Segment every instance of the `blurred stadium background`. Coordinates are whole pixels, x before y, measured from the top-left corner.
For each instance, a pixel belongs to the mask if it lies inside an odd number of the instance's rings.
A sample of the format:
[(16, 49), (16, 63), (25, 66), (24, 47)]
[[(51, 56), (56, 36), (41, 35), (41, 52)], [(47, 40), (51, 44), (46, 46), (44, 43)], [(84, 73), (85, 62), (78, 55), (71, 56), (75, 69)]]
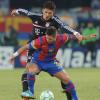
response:
[[(59, 59), (61, 63), (66, 69), (69, 73), (76, 85), (80, 99), (81, 100), (100, 100), (100, 68), (99, 70), (100, 64), (100, 0), (64, 0), (62, 1), (54, 0), (56, 4), (57, 8), (56, 11), (56, 15), (60, 17), (63, 22), (68, 24), (69, 26), (78, 31), (82, 34), (86, 35), (93, 34), (97, 34), (97, 38), (88, 41), (84, 41), (78, 45), (77, 41), (72, 41), (65, 44), (63, 48), (59, 50), (59, 54), (58, 52), (57, 57)], [(21, 74), (24, 70), (24, 69), (26, 62), (26, 51), (22, 54), (15, 60), (14, 64), (9, 63), (9, 56), (17, 49), (21, 46), (27, 43), (32, 32), (32, 24), (30, 19), (26, 17), (21, 16), (13, 17), (10, 14), (10, 13), (12, 9), (23, 8), (33, 12), (39, 13), (41, 12), (41, 8), (43, 4), (46, 0), (0, 0), (0, 89), (1, 87), (0, 94), (0, 100), (21, 100), (20, 97), (21, 87), (20, 78)], [(60, 87), (59, 84), (57, 84), (56, 88), (53, 83), (53, 79), (49, 77), (49, 79), (47, 78), (45, 72), (44, 74), (42, 73), (39, 77), (36, 84), (36, 95), (38, 99), (39, 100), (39, 96), (42, 90), (50, 88), (54, 93), (56, 99), (54, 100), (66, 100), (61, 93)], [(51, 80), (51, 81), (47, 83), (43, 83), (43, 78), (46, 80)], [(55, 83), (59, 83), (57, 80), (55, 80)], [(64, 32), (64, 29), (60, 31)], [(1, 70), (3, 69), (8, 69), (6, 70)], [(7, 70), (9, 69), (14, 69), (12, 70)]]

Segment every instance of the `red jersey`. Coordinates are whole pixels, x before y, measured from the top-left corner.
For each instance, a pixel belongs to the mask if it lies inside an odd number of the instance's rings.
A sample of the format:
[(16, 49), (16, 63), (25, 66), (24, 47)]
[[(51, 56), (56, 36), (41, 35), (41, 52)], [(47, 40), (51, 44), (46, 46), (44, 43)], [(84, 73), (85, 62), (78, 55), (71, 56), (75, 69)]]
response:
[(58, 50), (65, 42), (66, 41), (68, 40), (68, 37), (66, 33), (64, 34), (57, 34), (56, 37), (56, 41), (50, 44), (47, 42), (46, 37), (47, 36), (38, 37), (40, 38), (33, 40), (35, 41), (34, 44), (37, 49), (34, 53), (33, 55), (34, 59), (42, 61), (50, 61), (54, 60)]

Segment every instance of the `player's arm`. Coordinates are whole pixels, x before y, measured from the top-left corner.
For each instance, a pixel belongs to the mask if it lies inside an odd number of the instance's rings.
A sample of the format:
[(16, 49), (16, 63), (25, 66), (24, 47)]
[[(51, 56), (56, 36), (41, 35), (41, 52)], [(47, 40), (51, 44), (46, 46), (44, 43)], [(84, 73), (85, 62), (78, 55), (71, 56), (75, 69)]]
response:
[(28, 43), (27, 45), (23, 46), (20, 48), (10, 56), (10, 62), (11, 62), (24, 51), (28, 49), (29, 45), (28, 47)]
[[(77, 40), (76, 36), (72, 34), (65, 34), (64, 32), (63, 37), (64, 41), (67, 42), (69, 40)], [(81, 41), (77, 41), (80, 42), (84, 40), (87, 40), (93, 38), (97, 37), (96, 36), (96, 34), (91, 34), (93, 35), (83, 36), (82, 34), (82, 40)]]
[(23, 46), (16, 51), (16, 52), (11, 55), (10, 60), (11, 62), (18, 56), (23, 52), (28, 49), (33, 49), (31, 48), (36, 49), (37, 49), (34, 44), (34, 41), (33, 41), (28, 44), (24, 46)]
[(72, 34), (69, 34), (65, 33), (63, 34), (62, 34), (64, 42), (65, 43), (69, 40), (77, 40), (76, 36)]
[(39, 14), (33, 13), (25, 9), (24, 9), (18, 8), (20, 9), (16, 9), (12, 10), (11, 15), (14, 16), (19, 16), (17, 15), (26, 16), (31, 18), (41, 15)]
[(29, 11), (24, 9), (19, 9), (21, 8), (12, 10), (11, 15), (13, 16), (20, 15), (27, 16)]
[(68, 31), (74, 35), (75, 35), (75, 36), (78, 40), (79, 41), (83, 40), (82, 39), (82, 35), (78, 32), (70, 27), (66, 24), (61, 21), (57, 16), (54, 16), (53, 19), (55, 20), (59, 27), (63, 29), (67, 32), (68, 32)]
[(84, 36), (83, 35), (82, 40), (87, 40), (93, 38), (97, 37), (96, 36), (96, 34), (90, 34), (92, 35)]

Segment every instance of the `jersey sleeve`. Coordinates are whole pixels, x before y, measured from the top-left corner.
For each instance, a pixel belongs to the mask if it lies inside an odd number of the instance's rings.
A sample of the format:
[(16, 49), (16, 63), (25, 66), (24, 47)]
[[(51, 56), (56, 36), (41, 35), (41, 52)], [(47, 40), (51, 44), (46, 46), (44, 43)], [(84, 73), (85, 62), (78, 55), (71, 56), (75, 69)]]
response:
[(38, 38), (34, 40), (34, 45), (37, 49), (41, 48), (41, 43), (40, 38)]
[(78, 32), (70, 27), (68, 27), (70, 26), (64, 23), (56, 16), (53, 17), (53, 18), (58, 25), (60, 29), (61, 28), (64, 29), (66, 32), (67, 34), (68, 32), (73, 34), (75, 33), (79, 33)]
[(16, 13), (20, 15), (24, 15), (27, 16), (28, 14), (28, 10), (23, 9), (19, 8), (20, 9), (16, 9)]
[(25, 9), (22, 9), (20, 8), (16, 10), (16, 13), (19, 15), (26, 16), (32, 19), (32, 20), (38, 16), (42, 15), (41, 14), (33, 13)]

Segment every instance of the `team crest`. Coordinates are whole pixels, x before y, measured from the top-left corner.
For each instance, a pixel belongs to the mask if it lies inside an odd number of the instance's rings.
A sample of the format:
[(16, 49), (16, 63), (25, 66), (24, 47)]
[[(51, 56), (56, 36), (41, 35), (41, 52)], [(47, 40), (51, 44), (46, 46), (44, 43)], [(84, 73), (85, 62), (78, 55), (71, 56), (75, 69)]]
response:
[(50, 23), (48, 22), (44, 25), (47, 27), (51, 26), (50, 25)]
[(38, 21), (33, 22), (36, 24), (38, 24)]

